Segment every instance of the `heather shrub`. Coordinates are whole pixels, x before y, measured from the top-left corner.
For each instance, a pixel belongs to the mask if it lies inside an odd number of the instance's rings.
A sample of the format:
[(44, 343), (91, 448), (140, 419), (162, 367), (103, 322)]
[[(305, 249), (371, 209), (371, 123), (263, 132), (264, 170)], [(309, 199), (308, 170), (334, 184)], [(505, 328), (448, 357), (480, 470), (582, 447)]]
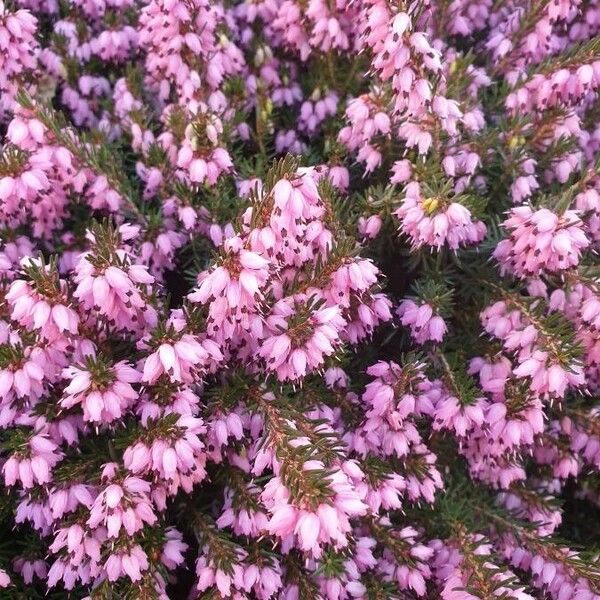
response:
[(20, 0), (9, 0), (0, 13), (0, 599), (469, 600), (600, 600), (600, 172), (600, 4), (595, 0)]

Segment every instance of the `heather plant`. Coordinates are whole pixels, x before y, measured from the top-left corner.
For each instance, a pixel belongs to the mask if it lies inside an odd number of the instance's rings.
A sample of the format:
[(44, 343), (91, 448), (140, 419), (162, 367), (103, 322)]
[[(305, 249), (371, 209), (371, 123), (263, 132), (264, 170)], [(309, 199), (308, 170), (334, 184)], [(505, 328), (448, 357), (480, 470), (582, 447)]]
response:
[(157, 600), (600, 600), (600, 74), (600, 1), (588, 0), (25, 0), (0, 0), (0, 599)]

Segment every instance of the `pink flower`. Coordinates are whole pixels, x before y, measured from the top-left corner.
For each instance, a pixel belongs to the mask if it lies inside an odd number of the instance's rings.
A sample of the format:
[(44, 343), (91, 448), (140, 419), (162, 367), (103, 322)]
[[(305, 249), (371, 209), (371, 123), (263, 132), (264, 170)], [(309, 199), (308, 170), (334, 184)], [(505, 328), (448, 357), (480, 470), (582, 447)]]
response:
[(547, 209), (541, 209), (535, 212), (526, 205), (511, 210), (510, 217), (502, 224), (510, 233), (510, 237), (500, 242), (494, 252), (494, 256), (500, 262), (502, 274), (509, 272), (521, 277), (534, 276), (544, 272), (550, 273), (564, 270), (577, 265), (581, 253), (589, 244), (576, 211), (567, 211), (560, 217)]
[(64, 395), (60, 402), (63, 407), (69, 408), (80, 404), (83, 410), (83, 416), (84, 420), (97, 423), (112, 422), (122, 417), (138, 397), (138, 394), (130, 384), (140, 381), (140, 373), (123, 360), (111, 366), (100, 357), (86, 356), (84, 365), (68, 367), (63, 373), (70, 381), (64, 391)]
[(267, 370), (276, 372), (279, 380), (297, 380), (304, 377), (309, 371), (318, 368), (323, 362), (325, 356), (330, 356), (339, 342), (339, 330), (345, 323), (337, 307), (320, 307), (318, 301), (287, 298), (276, 303), (266, 321), (267, 329), (266, 336), (259, 349), (259, 355), (265, 359)]
[(136, 441), (125, 450), (123, 458), (125, 468), (137, 475), (152, 474), (167, 485), (170, 493), (174, 494), (180, 486), (189, 491), (192, 486), (202, 480), (206, 474), (205, 468), (206, 458), (205, 446), (199, 436), (206, 432), (201, 420), (191, 416), (180, 416), (174, 413), (159, 420), (147, 422), (146, 437), (153, 442)]
[(401, 207), (395, 212), (401, 223), (400, 228), (410, 239), (413, 246), (417, 248), (427, 245), (439, 248), (445, 244), (451, 249), (455, 250), (463, 245), (479, 243), (484, 237), (486, 232), (485, 225), (480, 221), (473, 221), (470, 212), (467, 208), (455, 201), (449, 201), (439, 197), (422, 198), (419, 183), (413, 182), (406, 186), (405, 192), (406, 196)]
[(151, 485), (147, 482), (134, 476), (125, 476), (121, 481), (115, 478), (99, 493), (90, 509), (90, 516), (86, 524), (94, 530), (101, 524), (105, 526), (108, 538), (119, 538), (122, 528), (128, 536), (132, 536), (143, 528), (145, 524), (152, 525), (156, 522), (157, 518), (150, 499)]
[(435, 311), (429, 304), (425, 303), (418, 305), (410, 299), (402, 301), (397, 310), (397, 313), (400, 318), (403, 325), (410, 327), (412, 336), (418, 343), (422, 344), (429, 340), (436, 342), (441, 342), (447, 330), (446, 324), (442, 317), (438, 315)]

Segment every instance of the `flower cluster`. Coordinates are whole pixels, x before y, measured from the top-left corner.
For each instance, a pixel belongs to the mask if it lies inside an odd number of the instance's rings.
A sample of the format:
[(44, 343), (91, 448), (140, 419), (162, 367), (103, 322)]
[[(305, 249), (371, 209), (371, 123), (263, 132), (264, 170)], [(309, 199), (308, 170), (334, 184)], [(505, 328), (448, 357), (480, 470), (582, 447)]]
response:
[(600, 490), (600, 175), (600, 10), (595, 1), (387, 0), (13, 0), (0, 4), (0, 487), (0, 598), (112, 600), (193, 598), (207, 600), (406, 600), (600, 600), (599, 524)]

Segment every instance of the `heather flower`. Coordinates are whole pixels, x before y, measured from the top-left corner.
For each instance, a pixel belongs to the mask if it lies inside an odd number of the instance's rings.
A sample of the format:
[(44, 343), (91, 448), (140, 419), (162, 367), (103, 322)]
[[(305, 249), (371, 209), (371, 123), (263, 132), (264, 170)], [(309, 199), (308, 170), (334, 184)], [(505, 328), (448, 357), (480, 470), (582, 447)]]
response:
[(366, 219), (362, 216), (359, 220), (358, 228), (361, 235), (367, 238), (373, 239), (377, 236), (382, 226), (381, 219), (378, 215), (374, 215)]
[[(294, 535), (300, 549), (311, 553), (317, 558), (321, 553), (320, 543), (331, 543), (342, 547), (347, 545), (348, 541), (346, 535), (350, 530), (349, 518), (366, 513), (366, 506), (354, 492), (347, 476), (339, 470), (327, 477), (327, 483), (331, 490), (333, 504), (322, 503), (314, 510), (299, 509), (288, 502), (289, 494), (278, 477), (271, 479), (265, 488), (261, 498), (268, 508), (271, 516), (266, 529), (274, 535), (284, 539)], [(308, 471), (322, 469), (323, 465), (315, 461), (304, 464), (304, 470)]]
[(321, 303), (312, 299), (294, 298), (287, 298), (277, 302), (266, 320), (266, 334), (258, 352), (265, 361), (267, 369), (276, 373), (279, 380), (298, 380), (304, 377), (308, 372), (322, 366), (325, 357), (334, 353), (335, 347), (339, 342), (339, 331), (345, 323), (337, 307), (323, 307)]
[[(600, 236), (598, 103), (600, 10), (594, 3), (569, 0), (550, 2), (323, 0), (185, 0), (76, 0), (68, 10), (54, 0), (18, 0), (16, 6), (0, 4), (0, 304), (0, 470), (7, 492), (0, 503), (0, 531), (16, 543), (2, 545), (0, 583), (5, 596), (55, 595), (159, 598), (182, 596), (269, 600), (393, 598), (598, 600), (599, 563), (590, 544), (597, 526), (589, 511), (600, 502), (597, 478), (600, 467), (600, 297), (595, 256)], [(569, 538), (584, 548), (581, 554), (569, 549)]]
[(400, 208), (395, 212), (401, 223), (400, 227), (402, 232), (408, 236), (413, 246), (417, 248), (427, 245), (438, 248), (446, 244), (454, 251), (462, 245), (479, 243), (484, 238), (486, 230), (485, 225), (480, 221), (473, 221), (469, 209), (457, 202), (435, 196), (423, 198), (418, 183), (413, 182), (407, 185), (405, 190), (406, 196)]
[(402, 301), (397, 310), (398, 315), (402, 324), (411, 328), (411, 334), (417, 343), (422, 344), (429, 340), (437, 342), (441, 342), (447, 330), (446, 324), (443, 318), (427, 303), (418, 305), (413, 301), (408, 299)]
[(258, 253), (244, 249), (240, 238), (235, 237), (224, 241), (224, 249), (226, 253), (222, 265), (216, 267), (209, 272), (201, 274), (198, 287), (189, 297), (191, 302), (210, 303), (209, 314), (209, 331), (218, 338), (229, 337), (234, 331), (233, 327), (239, 323), (241, 327), (248, 327), (248, 316), (261, 297), (261, 289), (266, 283), (269, 275), (268, 261)]
[(185, 177), (193, 184), (201, 184), (205, 182), (209, 185), (214, 185), (221, 174), (230, 170), (233, 165), (227, 151), (218, 145), (218, 137), (223, 131), (222, 124), (218, 118), (207, 113), (201, 112), (194, 116), (194, 121), (186, 128), (184, 141), (178, 152), (177, 159), (177, 167), (185, 171)]
[(113, 582), (122, 577), (128, 577), (131, 581), (136, 582), (142, 578), (142, 573), (147, 570), (149, 566), (148, 557), (139, 544), (131, 546), (131, 549), (124, 551), (123, 550), (110, 554), (103, 566), (106, 576), (109, 581)]
[(69, 367), (63, 371), (65, 376), (70, 382), (64, 389), (64, 396), (61, 400), (61, 405), (67, 409), (81, 404), (84, 421), (99, 423), (110, 423), (122, 417), (138, 397), (138, 394), (130, 384), (140, 381), (140, 373), (125, 361), (121, 361), (113, 365), (108, 364), (100, 357), (87, 356), (84, 365)]
[(202, 421), (197, 418), (174, 413), (156, 421), (148, 421), (143, 437), (125, 450), (123, 457), (124, 466), (133, 474), (152, 474), (160, 481), (165, 483), (173, 493), (181, 486), (188, 491), (196, 483), (202, 480), (206, 474), (205, 467), (206, 459), (204, 444), (199, 436), (205, 432)]
[(207, 342), (203, 344), (190, 334), (177, 335), (174, 331), (174, 335), (167, 335), (167, 339), (157, 340), (152, 340), (156, 350), (146, 357), (143, 368), (142, 381), (152, 384), (156, 382), (162, 375), (166, 375), (171, 382), (192, 383), (195, 373), (199, 372), (201, 367), (206, 367), (211, 359), (218, 362), (223, 357), (218, 349)]
[[(75, 280), (77, 286), (72, 295), (88, 310), (95, 309), (118, 329), (137, 330), (146, 323), (152, 324), (155, 320), (155, 312), (148, 299), (149, 287), (155, 280), (148, 272), (145, 266), (131, 262), (131, 257), (123, 250), (115, 246), (112, 240), (94, 240), (98, 252), (104, 251), (100, 244), (109, 243), (109, 252), (113, 253), (109, 260), (113, 259), (115, 264), (106, 261), (105, 255), (90, 253), (82, 254), (75, 268)], [(134, 307), (134, 313), (129, 308), (130, 306)]]
[(52, 470), (62, 457), (62, 453), (54, 442), (46, 435), (40, 431), (31, 436), (21, 448), (7, 459), (2, 468), (5, 485), (9, 487), (14, 485), (18, 482), (23, 489), (29, 489), (36, 485), (43, 485), (52, 482)]
[(136, 477), (127, 476), (121, 481), (114, 479), (108, 479), (106, 487), (99, 493), (90, 509), (90, 515), (87, 523), (92, 529), (96, 529), (100, 524), (105, 525), (108, 538), (118, 538), (123, 528), (128, 536), (132, 536), (143, 528), (145, 523), (151, 525), (155, 523), (157, 518), (153, 510), (149, 495), (151, 488), (149, 483)]
[(538, 275), (543, 272), (551, 273), (564, 270), (577, 265), (582, 251), (590, 245), (575, 211), (567, 211), (561, 217), (545, 208), (534, 212), (530, 207), (524, 206), (513, 209), (510, 216), (504, 223), (504, 227), (510, 231), (510, 237), (500, 242), (494, 252), (494, 256), (499, 262), (503, 273), (511, 272), (521, 277)]
[(571, 364), (564, 364), (560, 351), (556, 346), (548, 346), (545, 333), (527, 311), (519, 310), (518, 304), (512, 311), (508, 302), (499, 301), (486, 308), (481, 314), (482, 325), (488, 333), (502, 340), (505, 349), (518, 352), (519, 364), (513, 368), (513, 374), (519, 378), (530, 377), (532, 389), (537, 393), (545, 397), (549, 396), (562, 398), (569, 386), (576, 388), (583, 384), (584, 377), (581, 365), (574, 359)]
[(24, 558), (18, 558), (13, 561), (13, 568), (20, 573), (25, 583), (31, 584), (35, 577), (43, 581), (47, 576), (48, 571), (46, 562), (41, 559), (31, 560), (33, 559), (28, 559)]
[(26, 82), (27, 76), (35, 72), (37, 65), (36, 57), (40, 50), (35, 38), (37, 31), (37, 19), (30, 11), (22, 9), (14, 11), (9, 9), (3, 2), (0, 6), (0, 47), (2, 55), (0, 62), (0, 89), (4, 93), (0, 105), (0, 115), (4, 118), (4, 113), (13, 108), (14, 97), (22, 80)]

